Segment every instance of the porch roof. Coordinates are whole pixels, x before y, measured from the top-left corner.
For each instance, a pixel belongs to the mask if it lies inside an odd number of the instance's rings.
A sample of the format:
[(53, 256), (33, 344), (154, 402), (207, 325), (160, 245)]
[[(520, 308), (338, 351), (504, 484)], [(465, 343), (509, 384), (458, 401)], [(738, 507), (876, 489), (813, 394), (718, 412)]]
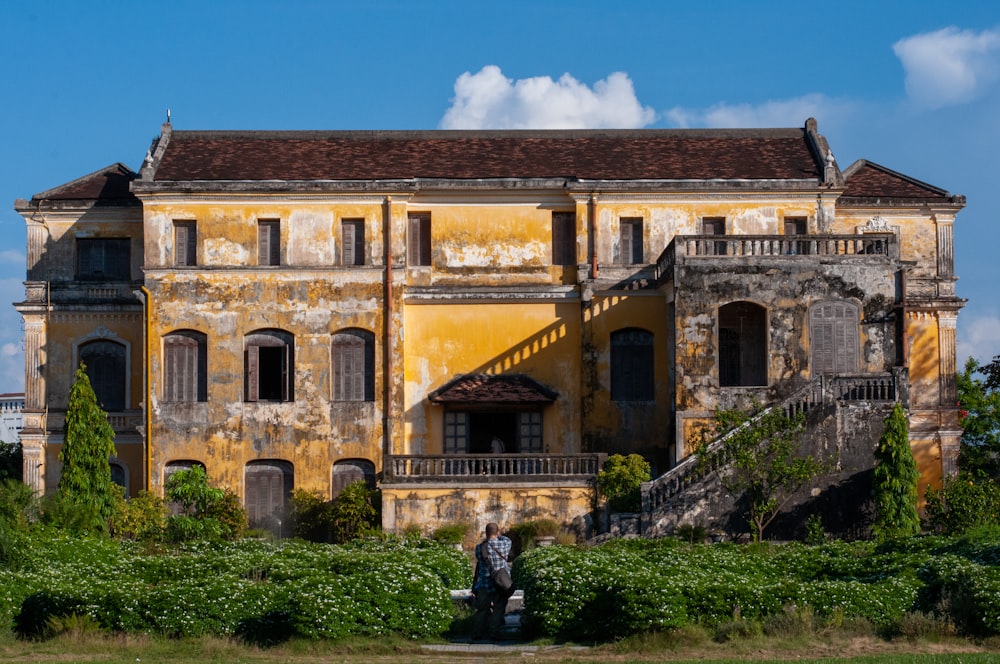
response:
[(528, 376), (517, 374), (492, 375), (488, 374), (466, 374), (455, 378), (430, 394), (428, 398), (434, 404), (538, 404), (551, 403), (558, 397), (558, 393), (544, 386)]

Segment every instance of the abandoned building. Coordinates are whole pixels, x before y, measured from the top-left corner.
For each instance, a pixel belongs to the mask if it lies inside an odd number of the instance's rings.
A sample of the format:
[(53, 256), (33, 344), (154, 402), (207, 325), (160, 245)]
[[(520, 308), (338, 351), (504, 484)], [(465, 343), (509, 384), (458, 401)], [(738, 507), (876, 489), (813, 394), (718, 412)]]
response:
[(465, 522), (585, 519), (595, 509), (593, 479), (607, 454), (639, 453), (651, 462), (656, 478), (647, 488), (647, 529), (670, 529), (662, 510), (685, 484), (679, 480), (695, 430), (721, 408), (827, 400), (839, 409), (832, 440), (879, 426), (885, 409), (861, 407), (903, 401), (909, 411), (911, 444), (926, 486), (955, 471), (960, 429), (955, 395), (957, 298), (953, 262), (953, 224), (965, 198), (862, 159), (842, 171), (812, 118), (802, 128), (735, 130), (253, 132), (174, 130), (168, 120), (136, 173), (120, 162), (15, 203), (27, 226), (25, 300), (16, 304), (26, 328), (26, 389), (23, 419), (24, 480), (40, 492), (55, 490), (68, 388), (81, 361), (117, 434), (112, 476), (133, 495), (144, 489), (160, 494), (169, 473), (200, 463), (215, 484), (235, 489), (258, 525), (279, 518), (294, 486), (331, 497), (359, 478), (381, 489), (385, 530)]

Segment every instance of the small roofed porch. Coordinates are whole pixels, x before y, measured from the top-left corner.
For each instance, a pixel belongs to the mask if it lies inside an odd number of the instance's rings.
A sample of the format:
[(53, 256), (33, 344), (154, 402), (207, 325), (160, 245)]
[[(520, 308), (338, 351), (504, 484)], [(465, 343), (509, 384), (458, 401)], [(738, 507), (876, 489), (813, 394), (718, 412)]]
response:
[(595, 530), (595, 480), (606, 459), (606, 454), (551, 453), (543, 420), (545, 408), (559, 398), (557, 392), (522, 374), (468, 374), (455, 378), (427, 396), (430, 403), (443, 408), (441, 454), (386, 455), (383, 459), (382, 496), (383, 531), (400, 532), (416, 526), (426, 535), (441, 526), (459, 523), (469, 526), (466, 544), (471, 544), (490, 520), (499, 523), (502, 529), (524, 522), (548, 518), (584, 537)]

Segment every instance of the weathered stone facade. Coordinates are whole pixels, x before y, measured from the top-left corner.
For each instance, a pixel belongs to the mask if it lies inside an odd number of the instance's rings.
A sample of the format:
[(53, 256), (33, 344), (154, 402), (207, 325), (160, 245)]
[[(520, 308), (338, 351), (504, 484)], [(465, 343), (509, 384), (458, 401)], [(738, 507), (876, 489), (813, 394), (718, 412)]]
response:
[(171, 471), (201, 463), (214, 482), (237, 490), (262, 525), (278, 520), (292, 486), (332, 496), (351, 479), (364, 479), (382, 488), (386, 529), (431, 528), (442, 523), (550, 517), (593, 530), (593, 477), (606, 454), (641, 452), (661, 475), (684, 460), (691, 431), (719, 408), (780, 401), (820, 377), (892, 382), (893, 398), (908, 390), (914, 448), (926, 483), (952, 471), (959, 433), (954, 395), (955, 323), (963, 301), (955, 296), (951, 228), (964, 199), (866, 161), (840, 171), (812, 119), (802, 129), (518, 132), (185, 132), (165, 124), (137, 174), (118, 164), (16, 204), (29, 229), (26, 298), (16, 305), (26, 324), (25, 478), (41, 491), (57, 483), (61, 422), (73, 369), (84, 355), (94, 360), (103, 399), (115, 404), (119, 473), (132, 495), (144, 487), (159, 493)]

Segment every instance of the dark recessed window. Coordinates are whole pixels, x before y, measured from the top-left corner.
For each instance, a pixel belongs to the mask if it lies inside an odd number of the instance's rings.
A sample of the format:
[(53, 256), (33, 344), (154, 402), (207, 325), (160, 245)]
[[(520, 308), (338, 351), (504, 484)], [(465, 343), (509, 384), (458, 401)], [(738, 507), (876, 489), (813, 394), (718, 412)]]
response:
[(131, 275), (130, 264), (130, 238), (80, 238), (76, 240), (77, 258), (77, 277), (82, 280), (104, 280), (125, 281), (129, 280)]

